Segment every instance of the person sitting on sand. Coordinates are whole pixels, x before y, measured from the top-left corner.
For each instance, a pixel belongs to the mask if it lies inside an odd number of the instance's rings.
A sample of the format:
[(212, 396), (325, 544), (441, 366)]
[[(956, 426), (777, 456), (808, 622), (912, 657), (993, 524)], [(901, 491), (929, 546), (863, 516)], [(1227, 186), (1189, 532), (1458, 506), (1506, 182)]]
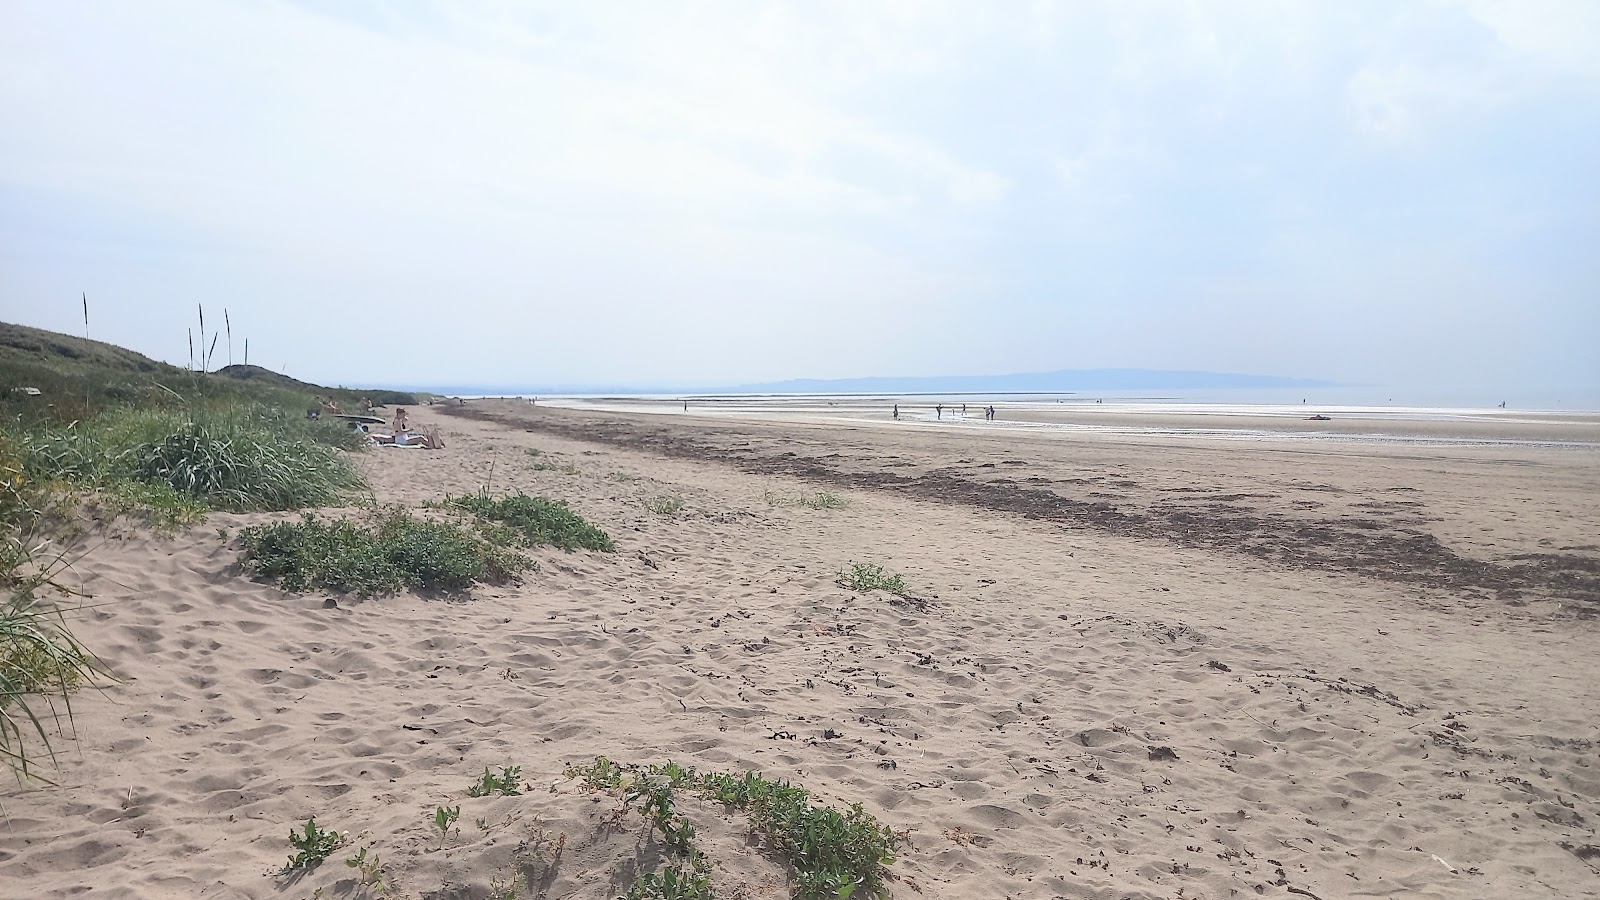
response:
[(420, 433), (409, 431), (397, 431), (391, 441), (397, 446), (419, 446), (425, 449), (442, 449), (443, 441), (437, 426), (429, 426), (425, 433)]
[(396, 435), (408, 429), (408, 415), (404, 407), (397, 408), (394, 420), (393, 427)]

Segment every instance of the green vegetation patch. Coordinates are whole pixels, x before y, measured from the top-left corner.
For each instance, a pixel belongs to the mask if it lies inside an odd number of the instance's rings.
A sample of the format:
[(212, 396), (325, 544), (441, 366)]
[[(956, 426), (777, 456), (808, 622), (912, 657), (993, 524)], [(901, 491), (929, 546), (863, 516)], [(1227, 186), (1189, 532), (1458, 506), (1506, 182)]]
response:
[(770, 506), (778, 507), (789, 506), (800, 506), (820, 510), (835, 510), (848, 508), (850, 504), (848, 499), (834, 492), (823, 491), (803, 493), (791, 497), (768, 489), (764, 493), (765, 502)]
[(892, 863), (900, 837), (855, 803), (846, 812), (812, 802), (808, 790), (748, 771), (738, 775), (701, 772), (671, 763), (646, 766), (622, 765), (600, 756), (590, 765), (569, 767), (567, 776), (581, 779), (592, 790), (621, 795), (624, 813), (636, 805), (640, 814), (663, 838), (665, 845), (682, 856), (684, 862), (640, 877), (626, 896), (631, 900), (680, 897), (710, 900), (715, 897), (708, 876), (712, 863), (694, 846), (695, 826), (676, 809), (675, 791), (689, 792), (748, 814), (751, 830), (770, 848), (783, 854), (794, 869), (792, 897), (808, 900), (827, 898), (876, 897), (885, 894), (886, 866)]
[(527, 495), (518, 493), (494, 499), (484, 494), (470, 495), (447, 499), (447, 505), (469, 512), (483, 519), (503, 524), (518, 535), (521, 543), (527, 546), (554, 546), (568, 551), (584, 549), (602, 552), (614, 552), (614, 541), (602, 530), (583, 519), (563, 501)]
[(37, 561), (27, 543), (19, 543), (19, 534), (4, 534), (5, 550), (0, 556), (0, 674), (0, 762), (23, 778), (38, 778), (35, 747), (54, 760), (50, 742), (50, 726), (39, 716), (57, 717), (53, 702), (40, 714), (40, 701), (59, 698), (68, 720), (72, 714), (71, 691), (105, 670), (67, 629), (66, 618), (56, 606), (39, 598), (42, 594), (62, 591), (53, 579), (64, 566), (60, 559)]
[(839, 572), (836, 577), (836, 584), (855, 592), (864, 592), (876, 590), (902, 597), (910, 597), (910, 590), (899, 573), (889, 573), (882, 565), (868, 563), (852, 563), (849, 569)]
[(685, 508), (685, 501), (681, 497), (674, 495), (660, 495), (645, 500), (644, 504), (648, 510), (656, 514), (669, 517), (679, 515)]
[(40, 755), (53, 759), (50, 722), (60, 712), (71, 718), (70, 692), (105, 671), (96, 658), (72, 636), (61, 609), (45, 598), (71, 593), (55, 580), (67, 566), (65, 555), (46, 551), (47, 544), (38, 537), (37, 527), (57, 502), (46, 488), (24, 476), (21, 446), (0, 432), (0, 766), (11, 768), (19, 777), (43, 779), (34, 763)]
[(64, 426), (42, 423), (20, 435), (27, 477), (119, 495), (131, 504), (177, 513), (198, 508), (236, 510), (291, 510), (339, 503), (364, 485), (349, 460), (338, 450), (356, 447), (356, 436), (334, 424), (310, 421), (264, 407), (210, 412), (159, 410), (120, 410)]
[(532, 561), (457, 524), (420, 519), (400, 508), (381, 513), (373, 523), (344, 520), (324, 520), (307, 513), (300, 521), (251, 526), (240, 532), (245, 568), (260, 576), (278, 580), (284, 589), (297, 592), (325, 589), (369, 595), (390, 593), (406, 588), (460, 591), (477, 582), (504, 582), (532, 566)]

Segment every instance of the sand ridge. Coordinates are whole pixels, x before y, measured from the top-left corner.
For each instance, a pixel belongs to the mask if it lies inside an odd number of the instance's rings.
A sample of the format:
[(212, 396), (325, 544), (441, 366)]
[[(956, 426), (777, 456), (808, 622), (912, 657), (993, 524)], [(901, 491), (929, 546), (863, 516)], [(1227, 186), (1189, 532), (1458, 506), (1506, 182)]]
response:
[[(616, 555), (539, 553), (542, 569), (518, 586), (479, 589), (463, 603), (406, 595), (367, 601), (290, 596), (239, 576), (231, 533), (259, 517), (219, 516), (175, 539), (138, 534), (101, 546), (78, 569), (97, 604), (78, 629), (124, 680), (75, 703), (83, 745), (65, 755), (60, 788), (4, 795), (12, 827), (0, 833), (0, 896), (301, 897), (350, 877), (337, 863), (292, 884), (265, 874), (284, 862), (287, 830), (314, 812), (326, 825), (368, 831), (403, 896), (476, 897), (520, 870), (537, 897), (609, 897), (624, 891), (629, 870), (655, 861), (636, 829), (603, 829), (607, 806), (560, 776), (562, 766), (598, 755), (726, 769), (750, 767), (797, 780), (832, 802), (859, 802), (910, 837), (895, 870), (895, 897), (1592, 896), (1600, 779), (1591, 623), (1547, 595), (1513, 606), (1493, 595), (1281, 561), (899, 492), (727, 465), (734, 452), (660, 454), (661, 446), (576, 439), (568, 415), (481, 405), (534, 430), (452, 418), (445, 452), (377, 450), (361, 458), (380, 501), (412, 504), (489, 485), (564, 498), (619, 540)], [(1364, 457), (1172, 462), (1170, 448), (1076, 446), (1065, 461), (1025, 443), (986, 448), (874, 433), (715, 425), (716, 449), (746, 448), (837, 469), (927, 472), (1020, 458), (1051, 481), (1108, 477), (1110, 452), (1147, 488), (1193, 486), (1234, 495), (1234, 479), (1304, 483), (1357, 504), (1389, 465), (1425, 494), (1429, 529), (1448, 544), (1499, 562), (1535, 547), (1572, 555), (1593, 508), (1592, 469), (1542, 462), (1542, 494), (1517, 479), (1460, 487), (1471, 453), (1410, 462)], [(784, 897), (782, 867), (744, 851), (736, 819), (702, 808), (725, 896)], [(920, 603), (849, 594), (832, 579), (850, 560), (876, 560), (905, 575)], [(462, 800), (462, 790), (487, 764), (520, 763), (538, 788), (519, 798)], [(463, 805), (462, 832), (442, 850), (426, 819), (438, 803)], [(1498, 521), (1494, 511), (1524, 495), (1573, 513)], [(847, 510), (819, 510), (769, 501), (822, 488), (849, 498)], [(1088, 481), (1106, 504), (1138, 506), (1143, 489)], [(685, 499), (682, 515), (655, 516), (643, 501), (665, 493)], [(532, 468), (528, 447), (577, 471)], [(558, 867), (539, 866), (560, 834), (568, 838)]]

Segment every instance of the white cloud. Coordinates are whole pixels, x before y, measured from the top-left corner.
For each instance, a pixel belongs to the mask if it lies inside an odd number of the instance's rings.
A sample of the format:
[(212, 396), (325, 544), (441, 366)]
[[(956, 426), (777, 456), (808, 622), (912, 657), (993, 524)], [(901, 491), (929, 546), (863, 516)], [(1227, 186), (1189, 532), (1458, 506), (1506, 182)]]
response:
[(1555, 70), (1592, 80), (1594, 87), (1600, 88), (1600, 5), (1590, 0), (1468, 0), (1467, 7), (1473, 15), (1492, 31), (1504, 46)]

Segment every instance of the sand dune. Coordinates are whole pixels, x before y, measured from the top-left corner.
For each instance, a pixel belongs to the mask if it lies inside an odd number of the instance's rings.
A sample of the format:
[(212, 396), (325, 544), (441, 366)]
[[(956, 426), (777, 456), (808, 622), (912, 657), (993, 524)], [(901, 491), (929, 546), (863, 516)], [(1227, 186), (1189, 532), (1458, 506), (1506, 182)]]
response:
[[(1600, 734), (1591, 561), (1600, 557), (1600, 472), (1594, 454), (1527, 449), (1347, 449), (945, 433), (869, 427), (673, 422), (479, 403), (466, 410), (500, 419), (448, 418), (446, 451), (379, 450), (361, 459), (380, 502), (413, 505), (489, 485), (563, 498), (618, 539), (615, 555), (546, 551), (524, 584), (476, 590), (469, 599), (292, 596), (240, 575), (232, 533), (258, 517), (220, 516), (171, 539), (120, 529), (76, 567), (94, 602), (76, 629), (122, 679), (74, 702), (79, 745), (65, 746), (58, 787), (3, 795), (11, 825), (0, 832), (0, 897), (305, 897), (351, 891), (351, 870), (336, 861), (293, 883), (271, 875), (288, 857), (287, 831), (307, 818), (364, 835), (390, 871), (391, 896), (480, 898), (520, 873), (522, 896), (612, 898), (659, 857), (638, 826), (603, 827), (612, 803), (583, 793), (561, 770), (599, 755), (790, 777), (835, 804), (858, 802), (909, 837), (894, 870), (896, 898), (1585, 897), (1600, 891)], [(696, 805), (723, 897), (786, 897), (784, 868), (746, 847), (738, 818)], [(874, 561), (906, 576), (912, 598), (851, 594), (833, 580), (850, 561)], [(469, 800), (462, 792), (486, 765), (521, 764), (533, 788), (522, 796)], [(440, 839), (429, 819), (438, 804), (462, 806), (459, 834)], [(818, 489), (838, 492), (850, 506), (817, 510), (783, 501)], [(661, 494), (684, 498), (683, 513), (657, 516), (644, 502)], [(527, 448), (576, 471), (533, 469)], [(1456, 565), (1410, 535), (1432, 535)]]

